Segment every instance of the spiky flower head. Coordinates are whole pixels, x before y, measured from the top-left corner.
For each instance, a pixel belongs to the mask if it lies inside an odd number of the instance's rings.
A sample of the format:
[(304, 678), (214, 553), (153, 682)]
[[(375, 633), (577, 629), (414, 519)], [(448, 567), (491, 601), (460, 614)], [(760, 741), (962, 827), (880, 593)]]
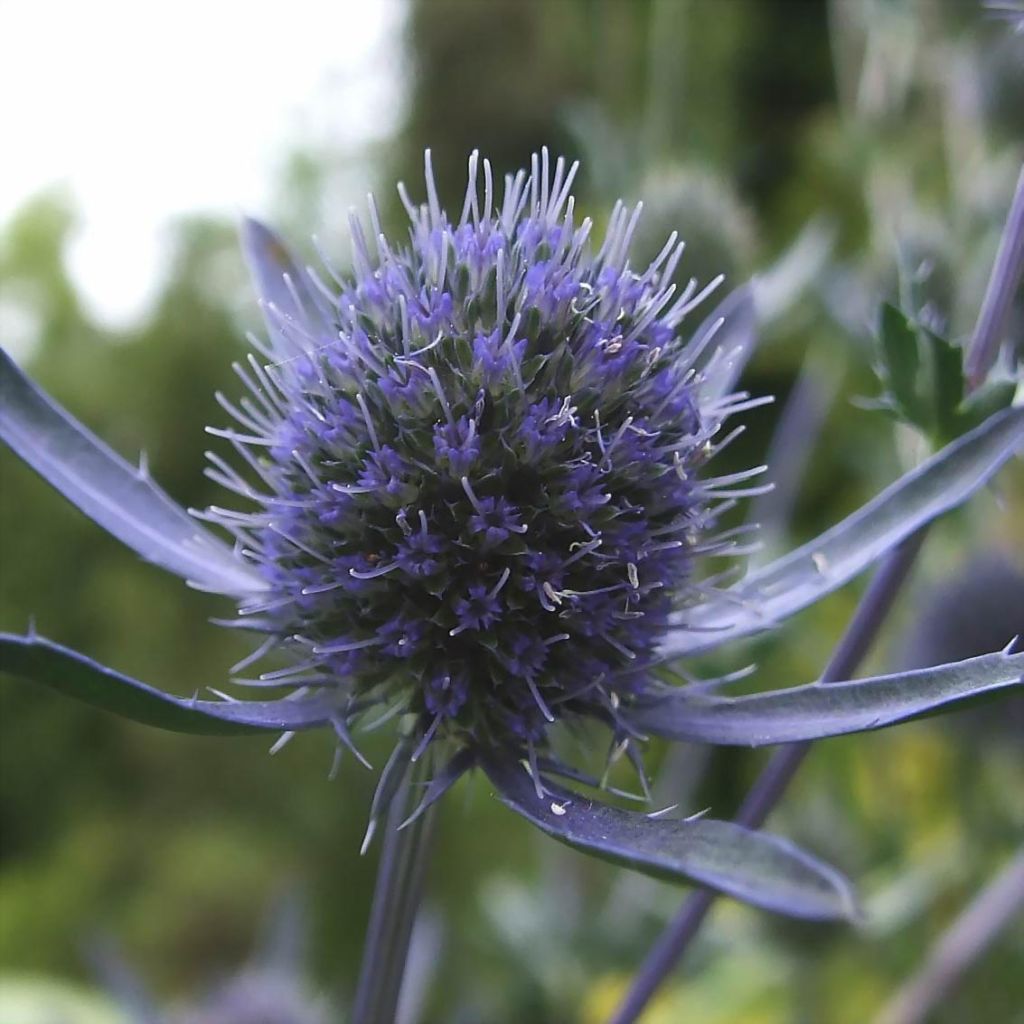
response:
[[(245, 609), (294, 659), (273, 681), (341, 686), (355, 711), (380, 704), (418, 716), (422, 745), (444, 735), (474, 745), (535, 747), (558, 720), (586, 715), (616, 726), (619, 708), (645, 688), (672, 611), (691, 600), (695, 558), (708, 543), (719, 484), (700, 481), (728, 402), (703, 401), (697, 361), (712, 332), (688, 342), (680, 323), (719, 281), (699, 292), (694, 280), (678, 296), (672, 282), (683, 247), (672, 236), (649, 268), (634, 269), (628, 249), (641, 210), (615, 206), (601, 244), (593, 244), (591, 220), (576, 222), (570, 190), (576, 168), (549, 164), (546, 151), (495, 193), (490, 166), (472, 155), (462, 216), (453, 222), (439, 204), (427, 154), (427, 203), (418, 207), (399, 189), (412, 226), (407, 241), (387, 240), (370, 201), (371, 238), (352, 218), (353, 274), (325, 285), (312, 270), (287, 275), (265, 309), (273, 341), (248, 377), (254, 397), (231, 409), (242, 428), (223, 431), (266, 484), (256, 513), (212, 512), (213, 518), (236, 531), (270, 587)], [(251, 487), (217, 457), (213, 475), (250, 498)]]

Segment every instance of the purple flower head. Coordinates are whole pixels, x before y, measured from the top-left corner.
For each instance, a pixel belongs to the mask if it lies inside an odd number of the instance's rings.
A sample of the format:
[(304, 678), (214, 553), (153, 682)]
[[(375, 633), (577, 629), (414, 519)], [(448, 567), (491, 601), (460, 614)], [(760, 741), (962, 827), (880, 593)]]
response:
[(690, 344), (680, 333), (680, 321), (695, 301), (691, 289), (675, 300), (670, 282), (679, 248), (669, 244), (654, 265), (637, 272), (627, 261), (635, 214), (617, 206), (604, 241), (592, 244), (590, 221), (576, 222), (570, 190), (575, 169), (558, 162), (552, 174), (544, 154), (531, 170), (506, 179), (503, 199), (495, 203), (489, 167), (473, 157), (463, 213), (453, 221), (441, 207), (428, 171), (428, 203), (418, 207), (402, 192), (413, 227), (407, 245), (384, 238), (371, 208), (369, 230), (353, 220), (353, 276), (323, 275), (340, 283), (336, 292), (311, 276), (301, 304), (276, 325), (274, 365), (252, 383), (273, 446), (252, 456), (273, 496), (274, 515), (231, 516), (231, 526), (271, 589), (252, 614), (299, 653), (303, 679), (321, 672), (364, 708), (400, 697), (430, 738), (456, 737), (469, 746), (542, 742), (558, 719), (595, 716), (606, 722), (618, 698), (654, 684), (658, 649), (673, 613), (689, 604), (694, 549), (712, 524), (716, 498), (696, 484), (727, 406), (702, 402)]

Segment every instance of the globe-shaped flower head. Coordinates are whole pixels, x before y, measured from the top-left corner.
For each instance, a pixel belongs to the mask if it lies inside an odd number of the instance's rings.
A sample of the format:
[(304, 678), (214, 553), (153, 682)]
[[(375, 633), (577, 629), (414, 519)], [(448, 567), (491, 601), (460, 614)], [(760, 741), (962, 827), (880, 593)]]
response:
[(476, 154), (460, 219), (451, 221), (438, 202), (427, 155), (428, 204), (416, 208), (400, 190), (413, 226), (404, 245), (384, 238), (371, 202), (372, 244), (353, 218), (354, 275), (326, 287), (312, 271), (283, 275), (266, 310), (274, 341), (265, 370), (254, 361), (253, 400), (234, 411), (245, 432), (225, 431), (269, 489), (255, 514), (213, 513), (238, 532), (271, 586), (248, 611), (298, 658), (276, 681), (341, 683), (359, 709), (380, 702), (420, 716), (422, 740), (451, 735), (474, 744), (536, 744), (557, 720), (586, 714), (616, 725), (620, 703), (643, 688), (672, 609), (687, 601), (695, 554), (706, 537), (714, 496), (696, 480), (726, 407), (700, 408), (694, 362), (699, 353), (678, 334), (679, 322), (701, 299), (694, 281), (677, 297), (671, 282), (681, 251), (673, 237), (647, 269), (632, 269), (627, 250), (640, 210), (614, 209), (603, 244), (592, 246), (590, 220), (575, 223), (570, 189), (575, 169), (535, 158), (531, 172), (508, 178), (499, 204), (486, 160), (480, 197)]

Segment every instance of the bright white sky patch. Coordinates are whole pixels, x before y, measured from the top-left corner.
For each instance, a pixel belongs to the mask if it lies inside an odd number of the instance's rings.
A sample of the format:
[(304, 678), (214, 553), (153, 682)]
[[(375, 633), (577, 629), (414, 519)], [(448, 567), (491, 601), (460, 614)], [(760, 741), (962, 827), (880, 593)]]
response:
[(172, 216), (189, 211), (266, 213), (280, 165), (297, 144), (353, 153), (397, 127), (402, 84), (398, 70), (403, 6), (396, 0), (291, 0), (276, 4), (215, 0), (182, 0), (170, 5), (108, 0), (80, 2), (0, 0), (0, 225), (27, 199), (49, 185), (67, 185), (82, 212), (82, 228), (70, 255), (72, 271), (92, 312), (104, 323), (122, 325), (138, 317), (160, 285), (163, 228)]

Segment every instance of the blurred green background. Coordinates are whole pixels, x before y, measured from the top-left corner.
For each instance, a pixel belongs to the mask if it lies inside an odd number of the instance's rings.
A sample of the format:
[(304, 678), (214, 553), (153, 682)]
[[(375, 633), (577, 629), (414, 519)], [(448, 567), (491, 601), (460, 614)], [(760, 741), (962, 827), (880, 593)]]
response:
[[(443, 197), (457, 207), (469, 151), (478, 147), (502, 172), (522, 165), (539, 145), (583, 160), (577, 200), (600, 224), (616, 197), (646, 200), (639, 251), (651, 256), (674, 227), (689, 244), (680, 274), (742, 281), (756, 272), (763, 341), (744, 386), (780, 400), (747, 416), (748, 433), (730, 456), (738, 466), (762, 460), (786, 397), (802, 392), (806, 429), (775, 457), (781, 471), (808, 462), (790, 521), (768, 507), (770, 547), (809, 537), (865, 500), (922, 454), (919, 441), (850, 401), (875, 392), (869, 327), (879, 300), (901, 298), (961, 341), (973, 324), (1024, 149), (1024, 36), (967, 2), (724, 0), (412, 0), (390, 5), (393, 52), (386, 69), (399, 103), (387, 133), (348, 147), (296, 135), (283, 147), (264, 215), (301, 244), (314, 233), (342, 267), (352, 179), (372, 181), (393, 230), (403, 230), (392, 183), (403, 178), (419, 196), (423, 147), (430, 146)], [(117, 1020), (91, 968), (89, 951), (106, 935), (165, 1004), (190, 1000), (249, 961), (268, 913), (291, 892), (306, 903), (306, 986), (341, 1007), (353, 989), (377, 854), (358, 857), (374, 777), (351, 762), (330, 782), (331, 739), (305, 735), (271, 759), (265, 740), (204, 740), (148, 731), (6, 679), (0, 681), (0, 1023)], [(687, 960), (643, 1020), (650, 1022), (868, 1022), (918, 966), (945, 927), (1024, 839), (1023, 716), (1010, 707), (820, 744), (771, 822), (857, 879), (870, 914), (863, 929), (794, 925), (722, 900)], [(0, 323), (17, 335), (17, 355), (45, 388), (123, 454), (147, 451), (155, 478), (186, 506), (223, 500), (203, 475), (206, 424), (224, 420), (212, 394), (238, 390), (230, 366), (259, 322), (236, 247), (232, 210), (177, 217), (167, 231), (158, 294), (131, 323), (112, 326), (94, 313), (67, 259), (80, 219), (73, 190), (45, 188), (0, 226)], [(419, 947), (426, 1021), (502, 1024), (597, 1024), (609, 1015), (645, 950), (683, 894), (559, 848), (498, 806), (480, 780), (463, 781), (444, 803)], [(221, 682), (246, 648), (243, 638), (208, 623), (230, 608), (137, 561), (3, 450), (0, 454), (0, 628), (22, 632), (32, 617), (42, 633), (182, 695)], [(1019, 581), (984, 574), (1024, 566), (1024, 480), (1004, 473), (1002, 509), (988, 494), (934, 531), (908, 594), (870, 662), (876, 669), (934, 656), (940, 639), (994, 646), (1024, 627)], [(813, 680), (853, 608), (859, 588), (851, 587), (792, 621), (782, 633), (694, 667), (712, 672), (758, 661), (764, 687)], [(767, 756), (753, 751), (652, 750), (663, 795), (727, 818)], [(1024, 929), (1018, 921), (931, 1018), (939, 1022), (1024, 1021)], [(979, 620), (979, 601), (958, 595), (931, 605), (985, 551), (978, 594), (1006, 586), (1006, 624)], [(244, 19), (221, 55), (224, 77), (272, 74), (274, 61), (246, 63)], [(386, 737), (371, 736), (364, 747), (375, 764), (386, 757)], [(355, 44), (337, 36), (338, 66)], [(65, 1018), (39, 1015), (61, 1003)]]

